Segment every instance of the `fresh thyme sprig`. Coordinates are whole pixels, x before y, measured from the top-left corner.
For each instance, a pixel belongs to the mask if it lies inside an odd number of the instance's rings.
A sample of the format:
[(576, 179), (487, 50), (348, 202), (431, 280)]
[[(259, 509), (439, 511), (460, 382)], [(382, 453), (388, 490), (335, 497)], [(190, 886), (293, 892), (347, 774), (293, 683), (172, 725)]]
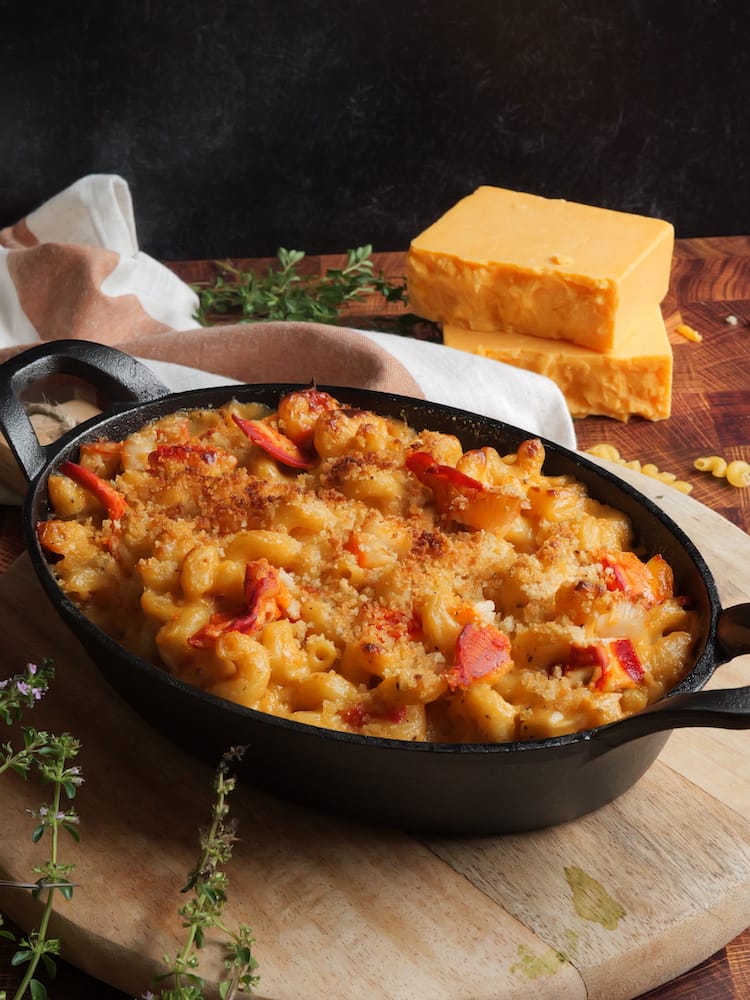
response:
[(388, 303), (407, 301), (405, 280), (390, 280), (382, 272), (376, 273), (371, 256), (373, 246), (368, 244), (348, 251), (345, 264), (340, 268), (328, 268), (324, 275), (305, 273), (299, 269), (306, 253), (296, 250), (278, 249), (278, 266), (269, 268), (265, 274), (239, 268), (227, 260), (215, 262), (220, 272), (212, 283), (199, 283), (193, 286), (199, 297), (199, 306), (195, 319), (205, 327), (215, 321), (215, 317), (231, 316), (241, 323), (265, 320), (281, 320), (329, 323), (337, 321), (347, 306), (354, 302), (363, 301), (373, 295), (379, 295)]
[(163, 986), (158, 994), (149, 991), (142, 996), (144, 1000), (203, 1000), (203, 980), (199, 974), (199, 952), (205, 943), (206, 931), (216, 929), (226, 936), (225, 957), (225, 973), (217, 988), (221, 1000), (232, 1000), (239, 991), (248, 997), (259, 980), (255, 972), (257, 964), (252, 952), (254, 941), (252, 929), (245, 924), (234, 930), (229, 928), (222, 916), (227, 900), (228, 878), (222, 867), (230, 861), (236, 837), (236, 821), (228, 818), (227, 798), (237, 783), (231, 772), (232, 763), (242, 758), (245, 748), (233, 748), (224, 754), (217, 768), (214, 781), (215, 797), (210, 825), (200, 831), (200, 854), (196, 865), (189, 873), (183, 891), (193, 895), (178, 911), (187, 932), (186, 940), (174, 959), (164, 956), (165, 970), (157, 979), (158, 984), (170, 979), (170, 984)]
[[(11, 960), (13, 967), (27, 966), (12, 1000), (20, 1000), (28, 992), (33, 1000), (46, 1000), (48, 990), (36, 976), (39, 965), (43, 966), (48, 976), (53, 977), (57, 969), (52, 956), (60, 955), (60, 941), (47, 936), (56, 893), (70, 901), (75, 885), (69, 880), (74, 865), (60, 861), (60, 834), (65, 831), (78, 841), (78, 816), (68, 803), (72, 800), (83, 781), (80, 768), (69, 763), (79, 753), (79, 743), (68, 734), (55, 735), (29, 727), (21, 727), (22, 746), (16, 747), (11, 739), (0, 746), (0, 772), (13, 771), (26, 779), (35, 771), (44, 782), (52, 785), (52, 801), (44, 804), (33, 814), (36, 822), (31, 837), (36, 844), (47, 834), (50, 843), (48, 860), (32, 869), (38, 877), (31, 890), (34, 897), (44, 897), (44, 904), (38, 928), (16, 942), (18, 947)], [(23, 709), (32, 708), (47, 692), (54, 675), (54, 669), (51, 660), (43, 660), (40, 664), (28, 663), (24, 672), (0, 682), (0, 720), (9, 729), (21, 720)], [(16, 940), (9, 931), (0, 931), (3, 937)], [(1, 991), (0, 1000), (6, 1000), (6, 993)], [(28, 883), (19, 884), (18, 888), (28, 888)]]
[[(14, 772), (26, 780), (34, 774), (52, 787), (52, 798), (32, 813), (35, 823), (31, 836), (35, 844), (47, 835), (50, 845), (47, 860), (32, 869), (37, 878), (34, 882), (3, 882), (4, 886), (28, 891), (45, 902), (37, 929), (18, 939), (0, 923), (0, 936), (18, 944), (10, 963), (15, 967), (27, 966), (11, 1000), (47, 1000), (47, 989), (37, 975), (40, 964), (51, 979), (57, 973), (54, 957), (60, 954), (60, 940), (47, 936), (56, 892), (66, 900), (72, 899), (74, 884), (70, 879), (74, 866), (61, 860), (60, 837), (65, 832), (78, 841), (78, 816), (70, 804), (84, 780), (79, 767), (70, 763), (80, 751), (80, 743), (67, 733), (56, 735), (19, 724), (21, 743), (10, 738), (0, 745), (0, 774)], [(178, 911), (188, 938), (174, 959), (164, 958), (166, 970), (157, 980), (165, 984), (158, 995), (148, 990), (142, 997), (155, 1000), (204, 1000), (203, 981), (199, 974), (199, 954), (209, 929), (215, 929), (226, 936), (224, 970), (218, 989), (220, 1000), (233, 1000), (239, 992), (248, 997), (259, 980), (252, 949), (255, 942), (251, 928), (244, 924), (233, 930), (224, 922), (223, 911), (227, 902), (228, 877), (222, 868), (230, 861), (236, 837), (236, 822), (228, 817), (227, 797), (236, 785), (231, 766), (242, 757), (245, 748), (233, 748), (222, 756), (214, 780), (215, 797), (210, 826), (200, 831), (200, 856), (182, 891), (193, 895)], [(40, 664), (28, 663), (23, 672), (0, 682), (0, 725), (9, 731), (21, 721), (25, 709), (32, 709), (47, 692), (54, 677), (53, 663), (46, 658)], [(0, 1000), (9, 1000), (5, 991), (0, 991)]]

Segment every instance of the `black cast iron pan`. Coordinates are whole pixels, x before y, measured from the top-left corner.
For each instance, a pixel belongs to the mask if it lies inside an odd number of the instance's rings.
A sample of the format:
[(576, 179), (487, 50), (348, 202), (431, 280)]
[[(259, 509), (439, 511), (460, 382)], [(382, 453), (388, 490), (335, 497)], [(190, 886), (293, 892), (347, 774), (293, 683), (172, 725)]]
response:
[[(58, 614), (82, 644), (111, 686), (157, 729), (213, 765), (229, 746), (246, 745), (242, 776), (271, 793), (351, 817), (422, 831), (469, 834), (525, 831), (572, 820), (616, 798), (638, 780), (656, 758), (674, 728), (692, 726), (750, 729), (750, 687), (701, 692), (719, 664), (750, 650), (750, 603), (722, 609), (711, 573), (693, 544), (672, 520), (628, 484), (571, 451), (546, 440), (545, 473), (571, 473), (585, 483), (592, 496), (629, 514), (646, 553), (660, 552), (674, 568), (678, 588), (699, 610), (703, 625), (693, 668), (670, 694), (644, 712), (608, 726), (549, 739), (497, 744), (445, 744), (411, 743), (324, 730), (257, 712), (201, 692), (125, 650), (94, 626), (60, 591), (38, 542), (35, 524), (48, 517), (47, 480), (64, 459), (75, 459), (80, 443), (105, 437), (120, 439), (152, 420), (179, 409), (218, 406), (233, 398), (276, 406), (280, 396), (301, 386), (276, 384), (230, 386), (171, 394), (147, 368), (117, 350), (82, 341), (60, 341), (30, 349), (0, 367), (0, 424), (30, 483), (23, 514), (25, 538), (33, 568)], [(455, 433), (466, 448), (492, 444), (503, 454), (531, 435), (521, 429), (450, 407), (374, 391), (325, 386), (341, 402), (407, 420), (413, 426)], [(49, 375), (75, 375), (98, 389), (109, 402), (110, 411), (73, 429), (52, 445), (40, 447), (21, 402), (25, 388)]]

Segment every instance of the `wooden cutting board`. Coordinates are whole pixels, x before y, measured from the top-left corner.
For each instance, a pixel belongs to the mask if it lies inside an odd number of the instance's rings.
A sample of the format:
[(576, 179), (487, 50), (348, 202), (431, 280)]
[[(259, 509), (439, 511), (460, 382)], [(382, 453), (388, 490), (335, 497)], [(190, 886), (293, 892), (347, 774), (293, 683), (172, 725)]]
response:
[[(230, 869), (228, 921), (253, 925), (261, 980), (258, 996), (272, 1000), (329, 996), (339, 1000), (483, 1000), (518, 997), (626, 1000), (669, 980), (713, 954), (750, 924), (750, 733), (695, 729), (676, 732), (645, 777), (615, 802), (575, 822), (532, 834), (477, 838), (422, 838), (343, 821), (240, 787), (230, 800), (240, 837)], [(73, 902), (60, 904), (56, 927), (71, 963), (133, 996), (144, 992), (165, 953), (173, 954), (182, 939), (177, 909), (185, 898), (179, 891), (196, 857), (196, 831), (210, 816), (212, 773), (151, 730), (107, 687), (76, 642), (61, 628), (24, 556), (0, 580), (0, 621), (6, 652), (0, 673), (15, 673), (28, 659), (52, 654), (58, 668), (54, 689), (35, 711), (35, 724), (78, 736), (86, 781), (76, 801), (81, 818), (81, 844), (65, 843), (65, 858), (76, 863)], [(698, 544), (716, 576), (724, 605), (750, 600), (750, 538), (700, 503), (657, 482), (617, 469), (662, 505)], [(43, 845), (31, 844), (32, 811), (44, 800), (40, 788), (5, 775), (0, 781), (3, 828), (0, 832), (0, 877), (28, 880), (32, 865), (44, 860)], [(6, 890), (0, 894), (0, 908), (21, 926), (31, 929), (38, 915), (29, 894)], [(735, 686), (750, 683), (750, 656), (721, 667), (711, 686)], [(219, 949), (211, 946), (203, 972), (210, 981), (220, 967)]]

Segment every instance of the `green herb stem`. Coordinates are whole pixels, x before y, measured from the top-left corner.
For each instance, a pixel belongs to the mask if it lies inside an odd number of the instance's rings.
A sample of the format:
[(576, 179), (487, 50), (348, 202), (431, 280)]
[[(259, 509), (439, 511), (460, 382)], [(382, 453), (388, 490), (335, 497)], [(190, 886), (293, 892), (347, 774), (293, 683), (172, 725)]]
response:
[(371, 258), (372, 246), (368, 244), (348, 251), (342, 268), (328, 268), (323, 275), (300, 272), (299, 267), (305, 257), (304, 251), (279, 249), (277, 253), (278, 266), (269, 268), (265, 274), (251, 270), (243, 270), (227, 260), (214, 262), (220, 273), (213, 282), (199, 283), (193, 286), (199, 297), (199, 305), (195, 318), (202, 325), (210, 325), (218, 317), (233, 316), (241, 322), (256, 322), (264, 320), (284, 320), (335, 323), (349, 304), (379, 295), (387, 302), (406, 302), (406, 285), (404, 279), (389, 279), (381, 272), (376, 274)]
[[(14, 996), (14, 1000), (20, 1000), (30, 986), (43, 955), (47, 954), (49, 950), (47, 939), (47, 935), (49, 923), (53, 909), (54, 894), (58, 891), (54, 888), (47, 888), (46, 893), (45, 905), (36, 931), (29, 936), (28, 943), (30, 947), (31, 955), (24, 975)], [(51, 829), (50, 868), (56, 868), (58, 863), (58, 824), (54, 821)], [(58, 784), (55, 788), (53, 798), (53, 806), (56, 816), (60, 810), (62, 785)], [(57, 947), (51, 950), (58, 951)]]
[[(250, 995), (258, 977), (253, 974), (258, 965), (252, 954), (253, 937), (251, 929), (244, 924), (233, 932), (223, 920), (222, 913), (227, 901), (228, 879), (221, 866), (230, 861), (235, 837), (235, 824), (227, 819), (229, 809), (226, 796), (235, 788), (235, 779), (229, 775), (230, 761), (238, 759), (244, 751), (234, 748), (224, 755), (217, 769), (214, 784), (215, 795), (210, 826), (200, 831), (200, 853), (196, 865), (188, 874), (183, 892), (192, 892), (192, 899), (178, 910), (188, 935), (170, 966), (166, 956), (164, 961), (168, 968), (157, 980), (171, 980), (172, 986), (163, 988), (158, 996), (163, 1000), (199, 1000), (202, 996), (202, 980), (197, 971), (199, 966), (198, 951), (204, 946), (206, 930), (214, 928), (227, 937), (225, 964), (226, 973), (218, 985), (220, 1000), (231, 1000), (240, 990)], [(154, 993), (144, 995), (156, 999)]]

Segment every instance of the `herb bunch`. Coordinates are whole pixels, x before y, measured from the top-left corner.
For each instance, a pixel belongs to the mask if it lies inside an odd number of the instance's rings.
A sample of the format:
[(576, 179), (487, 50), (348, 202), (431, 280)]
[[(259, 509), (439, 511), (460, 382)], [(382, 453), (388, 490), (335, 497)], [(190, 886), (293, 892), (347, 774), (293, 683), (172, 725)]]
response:
[(271, 267), (264, 273), (241, 269), (228, 260), (215, 262), (220, 272), (212, 283), (200, 283), (193, 286), (199, 297), (199, 306), (195, 318), (202, 325), (209, 326), (216, 316), (232, 315), (240, 322), (254, 322), (264, 320), (284, 320), (329, 323), (336, 322), (347, 307), (375, 295), (380, 295), (386, 303), (403, 303), (407, 301), (406, 286), (404, 279), (391, 280), (381, 272), (375, 273), (371, 244), (347, 251), (345, 265), (340, 268), (328, 268), (323, 275), (303, 272), (300, 266), (306, 255), (303, 251), (279, 249), (277, 253), (278, 265)]

